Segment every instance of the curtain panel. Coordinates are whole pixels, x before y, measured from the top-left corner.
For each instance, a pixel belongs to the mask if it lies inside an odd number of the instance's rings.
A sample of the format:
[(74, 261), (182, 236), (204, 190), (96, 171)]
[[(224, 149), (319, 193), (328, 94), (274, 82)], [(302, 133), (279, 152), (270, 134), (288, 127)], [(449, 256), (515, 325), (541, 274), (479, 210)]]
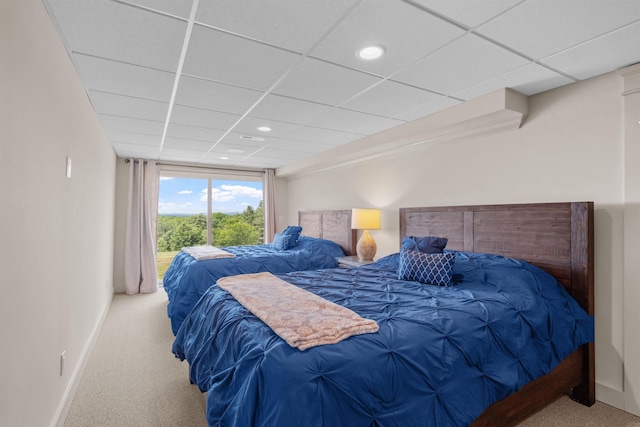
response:
[(263, 192), (264, 201), (263, 205), (264, 209), (264, 237), (266, 243), (272, 243), (276, 230), (275, 196), (275, 170), (271, 169), (267, 169), (265, 172), (263, 182)]
[(130, 176), (126, 225), (124, 260), (125, 290), (126, 294), (151, 293), (157, 291), (158, 287), (156, 264), (156, 232), (157, 208), (159, 185), (158, 169), (155, 161), (137, 159), (129, 161), (130, 171)]

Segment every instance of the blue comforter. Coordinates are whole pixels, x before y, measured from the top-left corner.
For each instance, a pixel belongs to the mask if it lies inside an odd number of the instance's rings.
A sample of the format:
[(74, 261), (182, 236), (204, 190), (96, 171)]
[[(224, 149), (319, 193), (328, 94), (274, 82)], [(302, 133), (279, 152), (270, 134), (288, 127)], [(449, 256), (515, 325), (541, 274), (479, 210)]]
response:
[(337, 267), (336, 258), (344, 256), (342, 249), (334, 242), (328, 240), (302, 236), (294, 248), (282, 251), (274, 248), (272, 244), (245, 246), (233, 246), (221, 248), (235, 254), (235, 258), (223, 258), (197, 261), (189, 255), (181, 251), (177, 254), (163, 277), (163, 285), (169, 299), (168, 314), (171, 320), (171, 326), (175, 336), (183, 320), (206, 290), (220, 278), (233, 275), (262, 272), (281, 273), (303, 270), (321, 269)]
[(320, 346), (301, 351), (288, 345), (226, 292), (214, 285), (194, 308), (177, 334), (173, 349), (176, 357), (189, 360), (191, 380), (207, 393), (207, 418), (211, 426), (448, 426), (466, 426), (494, 402), (516, 391), (528, 382), (550, 371), (579, 346), (593, 340), (593, 321), (549, 274), (525, 262), (497, 256), (457, 252), (453, 273), (463, 280), (449, 288), (397, 280), (398, 255), (392, 255), (365, 267), (282, 274), (278, 277), (351, 309), (363, 317), (376, 320), (380, 328), (378, 333), (354, 336), (336, 344)]

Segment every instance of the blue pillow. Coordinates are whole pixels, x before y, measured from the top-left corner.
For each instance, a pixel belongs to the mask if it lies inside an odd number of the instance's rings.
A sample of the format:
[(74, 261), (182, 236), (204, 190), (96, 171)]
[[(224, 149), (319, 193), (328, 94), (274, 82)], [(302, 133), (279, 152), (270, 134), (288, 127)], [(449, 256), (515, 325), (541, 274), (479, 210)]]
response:
[(292, 248), (296, 246), (297, 240), (298, 235), (291, 235), (276, 233), (274, 237), (273, 245), (276, 250), (284, 251)]
[(442, 253), (448, 241), (447, 238), (433, 236), (417, 237), (410, 236), (404, 238), (401, 245), (401, 249), (418, 251), (424, 253)]
[(302, 228), (301, 226), (287, 226), (282, 232), (281, 234), (291, 236), (292, 246), (290, 247), (296, 246), (299, 239)]
[(288, 226), (283, 230), (282, 234), (288, 235), (291, 234), (291, 235), (296, 234), (300, 234), (302, 230), (302, 227), (300, 226)]
[(422, 283), (440, 286), (449, 286), (452, 276), (452, 270), (455, 259), (455, 252), (432, 254), (409, 250), (401, 250), (398, 271), (398, 278), (401, 280), (416, 281)]

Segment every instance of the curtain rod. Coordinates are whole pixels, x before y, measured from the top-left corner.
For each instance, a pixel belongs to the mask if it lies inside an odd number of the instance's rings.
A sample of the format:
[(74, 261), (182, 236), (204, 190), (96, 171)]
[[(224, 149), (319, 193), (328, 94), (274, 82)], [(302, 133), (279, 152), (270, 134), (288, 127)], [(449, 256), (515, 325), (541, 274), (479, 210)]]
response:
[[(156, 165), (159, 166), (185, 167), (190, 168), (209, 169), (209, 170), (213, 169), (222, 170), (241, 172), (253, 172), (266, 173), (266, 169), (260, 169), (256, 170), (252, 169), (236, 169), (228, 168), (213, 166), (209, 166), (191, 165), (171, 163), (165, 163), (157, 162)], [(126, 164), (130, 163), (132, 161), (139, 161), (139, 159), (133, 159), (125, 158), (124, 160)], [(148, 162), (144, 159), (144, 163)]]

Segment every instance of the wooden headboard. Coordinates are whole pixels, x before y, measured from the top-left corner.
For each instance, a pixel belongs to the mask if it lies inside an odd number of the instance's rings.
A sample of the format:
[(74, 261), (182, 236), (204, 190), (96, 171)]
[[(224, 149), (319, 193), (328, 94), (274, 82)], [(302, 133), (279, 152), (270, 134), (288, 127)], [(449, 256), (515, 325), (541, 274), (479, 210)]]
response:
[[(569, 202), (561, 203), (490, 205), (440, 207), (400, 208), (400, 241), (407, 236), (424, 236), (431, 235), (449, 238), (447, 249), (484, 253), (491, 253), (528, 261), (553, 275), (589, 314), (594, 315), (594, 235), (593, 202)], [(595, 381), (594, 344), (590, 343), (583, 346), (551, 373), (521, 390), (488, 410), (474, 425), (495, 425), (495, 419), (518, 420), (513, 414), (520, 411), (519, 415), (530, 413), (563, 394), (571, 391), (574, 399), (589, 405), (595, 403)]]
[(302, 226), (302, 235), (312, 237), (330, 240), (338, 244), (346, 255), (356, 255), (356, 236), (357, 230), (351, 229), (351, 209), (347, 210), (332, 210), (310, 211), (299, 211), (298, 216), (298, 225)]

